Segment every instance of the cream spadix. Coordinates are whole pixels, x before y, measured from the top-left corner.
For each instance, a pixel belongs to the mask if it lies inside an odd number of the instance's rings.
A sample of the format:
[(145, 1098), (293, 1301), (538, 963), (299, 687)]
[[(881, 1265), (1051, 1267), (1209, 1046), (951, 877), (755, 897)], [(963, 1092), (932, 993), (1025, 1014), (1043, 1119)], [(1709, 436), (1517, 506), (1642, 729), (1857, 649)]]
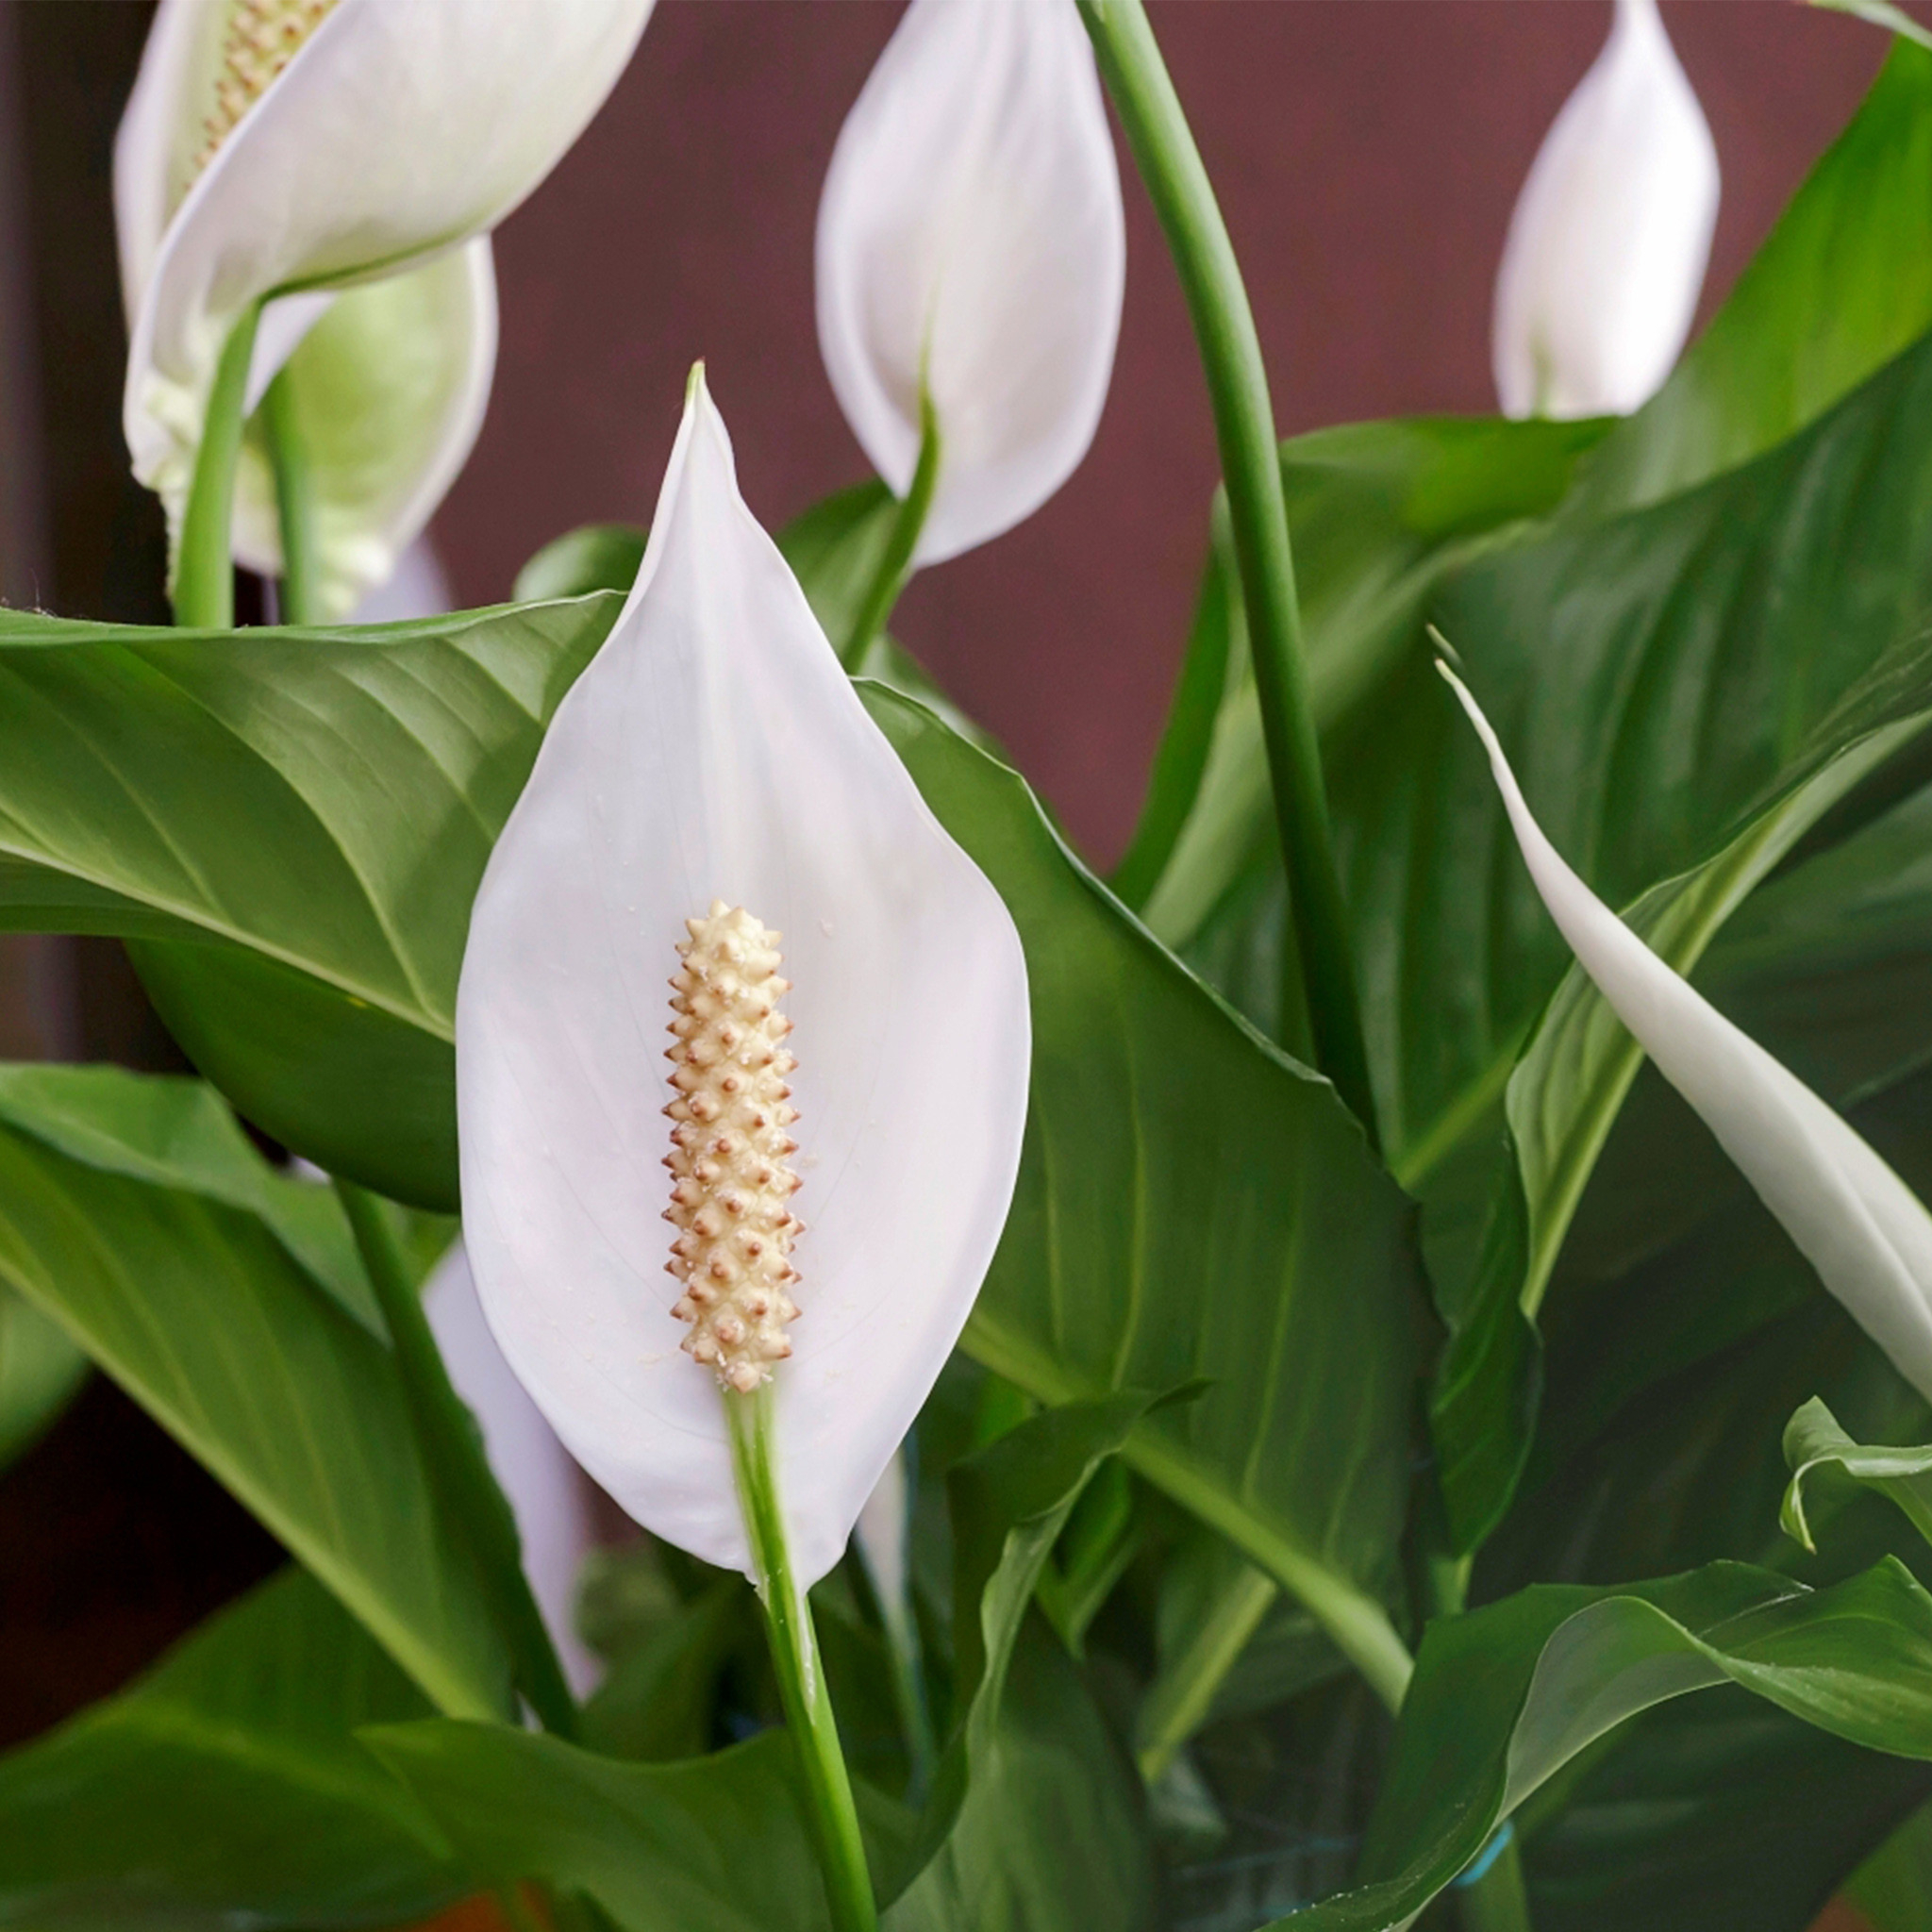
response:
[(1498, 741), (1473, 696), (1446, 666), (1439, 664), (1486, 746), (1493, 774), (1536, 889), (1584, 970), (1664, 1076), (1694, 1108), (1831, 1291), (1910, 1383), (1932, 1397), (1932, 1215), (1867, 1142), (1777, 1060), (1716, 1010), (1594, 895), (1556, 851), (1531, 816)]
[(1510, 221), (1494, 298), (1491, 358), (1502, 408), (1510, 416), (1576, 417), (1633, 411), (1659, 387), (1673, 367), (1691, 325), (1707, 261), (1721, 190), (1715, 143), (1653, 0), (1616, 0), (1615, 19), (1604, 50), (1559, 112), (1532, 165)]
[[(479, 421), (494, 351), (494, 302), (487, 255), (424, 266), (493, 225), (538, 185), (604, 99), (641, 35), (652, 0), (161, 0), (115, 150), (115, 195), (131, 343), (123, 417), (136, 472), (179, 519), (217, 365), (234, 325), (257, 302), (273, 297), (256, 351), (249, 403), (330, 310), (328, 292), (415, 270), (424, 278), (411, 298), (349, 297), (364, 313), (337, 324), (331, 371), (309, 373), (317, 420), (334, 422), (334, 446), (321, 453), (325, 511), (338, 508), (331, 603), (344, 609), (420, 525), (466, 453)], [(244, 503), (241, 541), (251, 562), (277, 545)], [(358, 350), (361, 374), (345, 380), (342, 363)]]
[[(694, 380), (635, 588), (608, 640), (562, 703), (478, 891), (458, 991), (456, 1050), (466, 1239), (486, 1315), (511, 1366), (576, 1458), (646, 1527), (717, 1565), (754, 1569), (736, 1489), (726, 1405), (765, 1401), (794, 1573), (806, 1584), (830, 1568), (961, 1329), (1006, 1220), (1024, 1127), (1030, 1040), (1024, 959), (1010, 917), (985, 877), (939, 825), (851, 688), (788, 566), (739, 497), (728, 436), (701, 381)], [(717, 1259), (720, 1290), (769, 1298), (728, 1346), (710, 1320), (716, 1360), (699, 1361), (696, 1279)], [(758, 1008), (777, 1004), (768, 928), (781, 934), (797, 1068)], [(741, 1232), (793, 1213), (810, 1229), (752, 1255)], [(740, 1364), (772, 1374), (754, 1398), (719, 1386)], [(666, 1024), (700, 1058), (666, 1058)]]
[(939, 482), (914, 559), (934, 562), (988, 541), (1028, 516), (1064, 482), (1091, 444), (1110, 379), (1124, 288), (1124, 223), (1119, 178), (1091, 49), (1072, 0), (912, 0), (842, 127), (822, 195), (815, 249), (819, 335), (829, 379), (855, 435), (880, 475), (903, 497), (912, 480), (922, 439), (921, 387), (933, 400), (941, 445)]

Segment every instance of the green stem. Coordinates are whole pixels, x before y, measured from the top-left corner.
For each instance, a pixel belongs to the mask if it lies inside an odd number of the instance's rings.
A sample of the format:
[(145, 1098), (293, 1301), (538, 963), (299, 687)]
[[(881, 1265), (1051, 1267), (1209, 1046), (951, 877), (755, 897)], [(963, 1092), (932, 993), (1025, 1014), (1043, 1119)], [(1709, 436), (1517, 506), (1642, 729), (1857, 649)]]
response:
[(877, 1932), (877, 1915), (851, 1789), (808, 1604), (792, 1576), (770, 1449), (771, 1400), (768, 1385), (746, 1396), (724, 1391), (735, 1472), (766, 1622), (770, 1649), (788, 1724), (795, 1742), (835, 1932)]
[(515, 1519), (488, 1464), (475, 1423), (453, 1387), (392, 1228), (377, 1197), (339, 1176), (334, 1183), (387, 1324), (415, 1437), (438, 1497), (469, 1548), (509, 1650), (516, 1681), (545, 1728), (567, 1739), (576, 1735), (577, 1711), (524, 1570)]
[(857, 674), (873, 639), (883, 629), (910, 575), (912, 557), (928, 514), (938, 480), (941, 457), (941, 441), (936, 414), (929, 396), (922, 387), (921, 407), (922, 438), (916, 468), (906, 496), (901, 500), (884, 549), (841, 651), (841, 661), (848, 673)]
[(1281, 1591), (1274, 1577), (1249, 1566), (1223, 1596), (1183, 1653), (1156, 1681), (1142, 1708), (1137, 1759), (1144, 1781), (1151, 1786), (1161, 1776), (1179, 1750), (1206, 1720), (1222, 1684)]
[(1231, 241), (1141, 0), (1078, 0), (1104, 77), (1175, 262), (1199, 344), (1219, 441), (1310, 1026), (1318, 1061), (1374, 1141), (1375, 1124), (1347, 921), (1333, 847), (1319, 744), (1307, 691), (1302, 629), (1274, 424), (1260, 346)]
[(258, 304), (246, 309), (234, 325), (221, 358), (208, 403), (180, 535), (173, 594), (175, 624), (181, 627), (225, 629), (233, 627), (234, 610), (231, 527), (234, 487), (243, 428), (247, 383), (260, 313)]
[(1526, 1884), (1522, 1866), (1520, 1843), (1512, 1824), (1506, 1820), (1482, 1857), (1472, 1869), (1480, 1874), (1473, 1880), (1458, 1880), (1454, 1890), (1464, 1932), (1533, 1932)]
[(262, 401), (261, 411), (276, 489), (283, 564), (280, 585), (280, 619), (286, 625), (308, 625), (321, 622), (319, 534), (313, 475), (295, 419), (293, 389), (286, 367), (272, 380)]

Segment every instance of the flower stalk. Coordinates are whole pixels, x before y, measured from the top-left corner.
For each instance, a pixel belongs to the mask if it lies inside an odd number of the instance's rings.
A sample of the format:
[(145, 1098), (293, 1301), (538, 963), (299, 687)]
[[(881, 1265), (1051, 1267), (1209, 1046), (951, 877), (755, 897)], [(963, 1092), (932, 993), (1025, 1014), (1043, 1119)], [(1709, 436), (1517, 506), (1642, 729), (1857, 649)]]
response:
[(233, 627), (234, 609), (231, 530), (235, 484), (244, 425), (244, 400), (260, 316), (259, 304), (247, 308), (232, 328), (219, 363), (182, 523), (173, 595), (175, 624), (182, 627), (218, 629)]
[(848, 1776), (805, 1591), (795, 1580), (787, 1546), (772, 1454), (770, 1384), (759, 1384), (749, 1396), (722, 1391), (729, 1426), (732, 1459), (774, 1669), (789, 1727), (794, 1740), (835, 1932), (877, 1932), (877, 1913)]
[(292, 378), (285, 368), (270, 384), (261, 406), (276, 494), (283, 563), (279, 583), (279, 616), (284, 624), (306, 625), (322, 621), (322, 561), (318, 539), (317, 500), (313, 472), (295, 428)]
[(939, 478), (941, 450), (938, 417), (929, 392), (922, 386), (920, 406), (921, 440), (917, 464), (906, 494), (901, 500), (884, 549), (840, 655), (845, 671), (856, 675), (874, 639), (882, 631), (911, 574), (915, 550), (931, 507)]
[(1199, 343), (1222, 459), (1301, 969), (1299, 978), (1291, 960), (1285, 991), (1290, 1013), (1305, 995), (1317, 1062), (1375, 1141), (1374, 1108), (1351, 945), (1307, 678), (1303, 634), (1274, 424), (1259, 341), (1230, 237), (1141, 0), (1078, 0), (1101, 71), (1175, 262)]

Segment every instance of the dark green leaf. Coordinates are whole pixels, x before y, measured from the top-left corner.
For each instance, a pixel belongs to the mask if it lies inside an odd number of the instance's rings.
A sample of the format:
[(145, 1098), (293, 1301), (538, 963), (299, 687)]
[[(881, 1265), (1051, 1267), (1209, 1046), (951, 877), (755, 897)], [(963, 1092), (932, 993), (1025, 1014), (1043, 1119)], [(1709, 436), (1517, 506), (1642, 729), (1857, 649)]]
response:
[(986, 1365), (1044, 1403), (1061, 1403), (1123, 1388), (1209, 1384), (1199, 1401), (1150, 1416), (1123, 1451), (1130, 1466), (1217, 1528), (1312, 1607), (1388, 1690), (1403, 1668), (1379, 1604), (1398, 1588), (1391, 1561), (1407, 1501), (1412, 1391), (1424, 1341), (1407, 1211), (1330, 1087), (1270, 1048), (1213, 998), (1088, 875), (1058, 839), (1021, 780), (910, 704), (869, 686), (863, 694), (938, 815), (1001, 891), (1027, 950), (1034, 1024), (1031, 1107), (1017, 1200), (964, 1343)]
[[(1563, 497), (1578, 458), (1609, 426), (1605, 423), (1526, 423), (1438, 418), (1362, 424), (1316, 432), (1283, 444), (1282, 463), (1307, 643), (1311, 700), (1320, 724), (1330, 731), (1364, 705), (1416, 637), (1430, 588), (1450, 566), (1500, 541), (1522, 521), (1545, 514)], [(1279, 871), (1265, 752), (1241, 611), (1218, 516), (1216, 535), (1181, 691), (1197, 704), (1219, 672), (1224, 689), (1205, 757), (1197, 744), (1201, 723), (1191, 707), (1176, 719), (1143, 814), (1147, 850), (1137, 858), (1134, 900), (1164, 941), (1214, 954), (1228, 972), (1254, 968), (1237, 936), (1248, 930), (1241, 916)], [(1255, 973), (1270, 1004), (1278, 992), (1278, 974)], [(1266, 1024), (1275, 1017), (1266, 1003), (1250, 1010)], [(1254, 942), (1273, 944), (1264, 925)]]
[(529, 559), (518, 574), (513, 590), (513, 602), (524, 604), (575, 598), (604, 591), (628, 595), (646, 548), (647, 533), (639, 526), (616, 524), (584, 525), (552, 541)]
[(885, 1932), (1142, 1932), (1156, 1924), (1157, 1888), (1139, 1783), (1070, 1660), (1036, 1622), (1018, 1643), (997, 1720), (957, 1822), (939, 1855), (884, 1917)]
[(791, 1740), (775, 1730), (715, 1756), (675, 1764), (624, 1764), (542, 1736), (492, 1726), (432, 1721), (365, 1730), (361, 1739), (437, 1822), (467, 1866), (496, 1886), (534, 1879), (585, 1896), (628, 1932), (820, 1932), (830, 1924), (798, 1795)]
[(441, 1708), (476, 1717), (508, 1711), (507, 1666), (472, 1571), (438, 1520), (409, 1427), (399, 1378), (387, 1344), (300, 1256), (329, 1249), (325, 1191), (276, 1177), (197, 1084), (94, 1069), (43, 1067), (0, 1073), (0, 1279), (60, 1325), (340, 1596)]
[(1731, 1682), (1848, 1742), (1907, 1757), (1932, 1759), (1932, 1600), (1900, 1565), (1891, 1562), (1816, 1593), (1769, 1573), (1724, 1563), (1676, 1578), (1606, 1593), (1547, 1585), (1430, 1627), (1398, 1730), (1395, 1757), (1364, 1853), (1361, 1885), (1282, 1924), (1313, 1932), (1380, 1932), (1405, 1924), (1477, 1856), (1496, 1825), (1558, 1771), (1625, 1719), (1685, 1692)]
[[(1705, 1932), (1733, 1926), (1755, 1932), (1806, 1932), (1848, 1874), (1893, 1824), (1932, 1790), (1932, 1768), (1850, 1745), (1730, 1686), (1646, 1712), (1615, 1737), (1607, 1754), (1586, 1753), (1573, 1763), (1574, 1780), (1559, 1775), (1519, 1812), (1536, 1932), (1604, 1932), (1604, 1928), (1642, 1928), (1642, 1932)], [(1547, 1824), (1533, 1821), (1558, 1786), (1566, 1786)]]
[(110, 1926), (211, 1932), (242, 1924), (265, 1928), (382, 1925), (425, 1917), (470, 1888), (431, 1820), (352, 1738), (358, 1724), (419, 1717), (426, 1707), (410, 1683), (310, 1577), (291, 1570), (203, 1627), (138, 1684), (0, 1761), (0, 1924), (34, 1928)]

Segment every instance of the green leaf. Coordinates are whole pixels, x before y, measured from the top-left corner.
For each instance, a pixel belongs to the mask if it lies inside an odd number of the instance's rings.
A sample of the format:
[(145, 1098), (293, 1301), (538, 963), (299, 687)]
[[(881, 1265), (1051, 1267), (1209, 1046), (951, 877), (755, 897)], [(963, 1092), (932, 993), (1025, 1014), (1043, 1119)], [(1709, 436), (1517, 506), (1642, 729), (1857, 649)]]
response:
[(1816, 166), (1713, 320), (1657, 396), (1607, 438), (1587, 466), (1569, 513), (1596, 516), (1657, 501), (1753, 459), (1814, 421), (1932, 326), (1932, 53), (1901, 41), (1854, 119)]
[(365, 1729), (360, 1739), (435, 1820), (467, 1867), (498, 1888), (532, 1879), (584, 1896), (628, 1932), (821, 1932), (830, 1924), (795, 1782), (791, 1740), (775, 1729), (723, 1753), (683, 1763), (621, 1763), (545, 1736), (443, 1720)]
[(0, 1071), (0, 1280), (55, 1321), (338, 1594), (441, 1708), (476, 1718), (508, 1712), (507, 1666), (473, 1572), (436, 1516), (388, 1345), (303, 1258), (328, 1246), (306, 1203), (326, 1197), (305, 1185), (277, 1178), (196, 1084), (96, 1069), (40, 1068)]
[(61, 1328), (15, 1293), (0, 1288), (0, 1473), (29, 1450), (56, 1421), (84, 1382), (89, 1364), (85, 1353), (76, 1347)]
[(640, 526), (616, 524), (584, 525), (558, 537), (536, 553), (518, 574), (513, 589), (513, 602), (525, 604), (580, 597), (604, 591), (628, 596), (646, 548), (647, 532)]
[[(1932, 1789), (1932, 1768), (1858, 1748), (1810, 1726), (1731, 1686), (1645, 1712), (1616, 1736), (1607, 1753), (1586, 1752), (1518, 1813), (1536, 1932), (1603, 1932), (1603, 1927), (1641, 1927), (1643, 1932), (1708, 1932), (1713, 1925), (1749, 1927), (1751, 1932), (1806, 1932), (1857, 1862)], [(1545, 1799), (1556, 1800), (1546, 1821), (1541, 1818)]]
[(991, 877), (1017, 922), (1029, 964), (1034, 1032), (1031, 1106), (1016, 1204), (963, 1342), (987, 1366), (1045, 1404), (1206, 1380), (1201, 1400), (1149, 1416), (1122, 1452), (1130, 1467), (1215, 1527), (1321, 1616), (1343, 1649), (1390, 1693), (1407, 1670), (1381, 1605), (1400, 1589), (1391, 1563), (1407, 1506), (1412, 1391), (1425, 1340), (1407, 1208), (1328, 1084), (1276, 1053), (1219, 1003), (1078, 865), (1017, 775), (953, 737), (932, 715), (873, 686), (862, 693), (941, 820)]
[(452, 1012), (469, 907), (490, 848), (533, 762), (543, 721), (614, 620), (619, 600), (608, 596), (368, 629), (192, 634), (92, 625), (7, 610), (0, 624), (0, 926), (141, 938), (140, 962), (176, 1037), (246, 1116), (299, 1153), (395, 1196), (446, 1210), (456, 1204)]
[(1725, 1563), (1665, 1581), (1601, 1592), (1547, 1585), (1430, 1627), (1398, 1728), (1395, 1754), (1364, 1851), (1361, 1886), (1279, 1924), (1305, 1932), (1379, 1932), (1404, 1924), (1476, 1857), (1496, 1826), (1548, 1780), (1624, 1720), (1685, 1692), (1730, 1682), (1847, 1742), (1909, 1758), (1932, 1758), (1932, 1598), (1894, 1561), (1815, 1593), (1773, 1574)]
[(205, 1625), (134, 1686), (0, 1761), (0, 1925), (164, 1927), (170, 1932), (215, 1932), (240, 1924), (267, 1928), (383, 1925), (426, 1917), (470, 1888), (431, 1820), (352, 1738), (356, 1725), (420, 1716), (421, 1694), (310, 1577), (291, 1569)]
[(1932, 1932), (1932, 1805), (1909, 1818), (1858, 1871), (1846, 1889), (1846, 1895), (1869, 1923), (1873, 1932)]
[(1829, 1469), (1875, 1491), (1891, 1500), (1928, 1541), (1932, 1541), (1932, 1448), (1858, 1445), (1845, 1433), (1825, 1404), (1814, 1398), (1797, 1410), (1784, 1433), (1784, 1454), (1792, 1473), (1781, 1517), (1786, 1532), (1808, 1549), (1816, 1548), (1805, 1507), (1806, 1486), (1819, 1470)]
[(1011, 1661), (998, 1717), (959, 1816), (938, 1857), (884, 1915), (885, 1932), (974, 1932), (997, 1925), (1004, 1932), (1145, 1932), (1154, 1925), (1158, 1890), (1140, 1786), (1070, 1658), (1037, 1622), (1028, 1625)]
[[(1307, 644), (1310, 697), (1318, 722), (1327, 731), (1364, 707), (1417, 634), (1429, 588), (1452, 564), (1503, 540), (1522, 521), (1545, 514), (1563, 497), (1579, 458), (1607, 429), (1607, 423), (1513, 423), (1491, 419), (1421, 418), (1347, 425), (1291, 440), (1282, 445), (1282, 464)], [(1124, 892), (1170, 945), (1202, 945), (1232, 974), (1240, 953), (1241, 912), (1280, 872), (1258, 704), (1220, 512), (1176, 710), (1155, 774)], [(1262, 1003), (1246, 1008), (1270, 1024), (1279, 974), (1240, 958)], [(1205, 752), (1199, 742), (1203, 712), (1216, 685), (1222, 689)]]

